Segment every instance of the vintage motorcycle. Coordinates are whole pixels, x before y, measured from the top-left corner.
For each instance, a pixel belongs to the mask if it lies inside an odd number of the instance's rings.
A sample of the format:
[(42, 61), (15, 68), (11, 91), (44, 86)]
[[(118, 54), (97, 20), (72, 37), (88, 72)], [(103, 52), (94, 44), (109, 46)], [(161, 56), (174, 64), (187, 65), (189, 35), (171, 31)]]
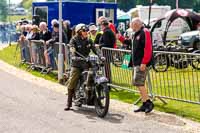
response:
[[(188, 55), (183, 53), (186, 53), (199, 54), (200, 52), (199, 50), (196, 50), (192, 48), (187, 48), (182, 46), (176, 45), (175, 45), (167, 44), (169, 45), (156, 47), (153, 49), (156, 51), (164, 51), (162, 52), (154, 52), (154, 58), (153, 69), (157, 72), (163, 72), (167, 71), (170, 66), (174, 67), (178, 69), (181, 69), (186, 68), (190, 65), (191, 65), (193, 69), (200, 70), (200, 60), (199, 56), (195, 55)], [(172, 53), (173, 51), (173, 55)]]
[(76, 59), (74, 60), (81, 60), (86, 61), (89, 65), (89, 69), (85, 70), (82, 72), (75, 91), (75, 94), (73, 102), (74, 102), (76, 106), (81, 107), (82, 105), (95, 106), (95, 110), (98, 116), (101, 117), (105, 117), (105, 116), (107, 113), (109, 108), (110, 98), (109, 93), (108, 80), (103, 74), (103, 69), (104, 63), (105, 57), (104, 59), (100, 59), (98, 56), (94, 55), (89, 55), (89, 57), (79, 56), (81, 57), (75, 57)]

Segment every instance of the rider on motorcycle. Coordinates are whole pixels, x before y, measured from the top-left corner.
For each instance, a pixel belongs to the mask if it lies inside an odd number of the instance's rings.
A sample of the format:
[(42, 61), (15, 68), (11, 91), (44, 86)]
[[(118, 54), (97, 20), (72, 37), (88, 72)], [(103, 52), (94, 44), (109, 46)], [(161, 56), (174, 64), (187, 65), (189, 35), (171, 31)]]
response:
[(69, 43), (70, 47), (70, 51), (72, 52), (72, 60), (70, 76), (67, 82), (68, 94), (67, 107), (65, 108), (66, 112), (68, 109), (69, 111), (72, 106), (72, 99), (74, 95), (76, 86), (77, 86), (80, 76), (83, 71), (84, 70), (89, 68), (89, 64), (84, 60), (81, 60), (80, 57), (85, 56), (83, 57), (88, 57), (92, 49), (93, 53), (97, 55), (97, 51), (91, 39), (88, 38), (88, 30), (85, 24), (78, 24), (75, 28), (76, 35), (73, 37), (72, 38)]

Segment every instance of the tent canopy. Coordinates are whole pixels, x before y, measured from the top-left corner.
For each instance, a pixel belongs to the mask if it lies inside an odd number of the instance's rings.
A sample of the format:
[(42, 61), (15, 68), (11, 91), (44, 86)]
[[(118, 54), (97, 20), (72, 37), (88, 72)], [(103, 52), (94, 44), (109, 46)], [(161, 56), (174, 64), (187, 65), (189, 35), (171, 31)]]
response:
[(166, 13), (164, 17), (158, 19), (152, 27), (151, 32), (153, 32), (157, 25), (159, 25), (160, 22), (164, 20), (168, 20), (167, 21), (165, 28), (163, 40), (164, 45), (165, 43), (168, 30), (172, 23), (174, 21), (179, 18), (181, 18), (185, 20), (190, 28), (190, 30), (196, 30), (197, 28), (197, 26), (200, 22), (200, 15), (199, 15), (194, 12), (188, 10), (182, 9), (174, 9), (176, 10), (172, 10)]
[(187, 22), (191, 29), (192, 30), (196, 30), (197, 27), (196, 27), (200, 22), (200, 15), (199, 15), (196, 13), (188, 10), (182, 9), (173, 9), (175, 10), (171, 10), (166, 13), (164, 17), (158, 19), (157, 22), (158, 22), (164, 19), (167, 19), (167, 23), (169, 27), (170, 26), (172, 22), (178, 18), (182, 18), (183, 19)]

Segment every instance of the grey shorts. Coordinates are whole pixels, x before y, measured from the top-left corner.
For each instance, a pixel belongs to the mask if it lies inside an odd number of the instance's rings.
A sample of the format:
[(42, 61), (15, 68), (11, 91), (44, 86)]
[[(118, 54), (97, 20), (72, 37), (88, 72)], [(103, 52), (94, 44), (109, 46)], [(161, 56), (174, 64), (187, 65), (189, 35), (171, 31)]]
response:
[(135, 66), (134, 69), (133, 73), (133, 77), (132, 82), (134, 86), (144, 86), (145, 84), (146, 77), (148, 68), (144, 71), (142, 71), (140, 70), (140, 66)]

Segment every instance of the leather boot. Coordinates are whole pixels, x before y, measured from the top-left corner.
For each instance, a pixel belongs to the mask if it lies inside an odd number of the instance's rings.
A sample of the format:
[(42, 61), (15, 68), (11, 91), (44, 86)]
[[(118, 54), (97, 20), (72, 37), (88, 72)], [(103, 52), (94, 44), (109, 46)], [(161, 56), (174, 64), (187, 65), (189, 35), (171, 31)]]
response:
[(71, 109), (70, 108), (72, 107), (72, 99), (74, 95), (74, 90), (70, 90), (72, 89), (68, 90), (68, 94), (67, 107), (63, 110), (67, 111)]

